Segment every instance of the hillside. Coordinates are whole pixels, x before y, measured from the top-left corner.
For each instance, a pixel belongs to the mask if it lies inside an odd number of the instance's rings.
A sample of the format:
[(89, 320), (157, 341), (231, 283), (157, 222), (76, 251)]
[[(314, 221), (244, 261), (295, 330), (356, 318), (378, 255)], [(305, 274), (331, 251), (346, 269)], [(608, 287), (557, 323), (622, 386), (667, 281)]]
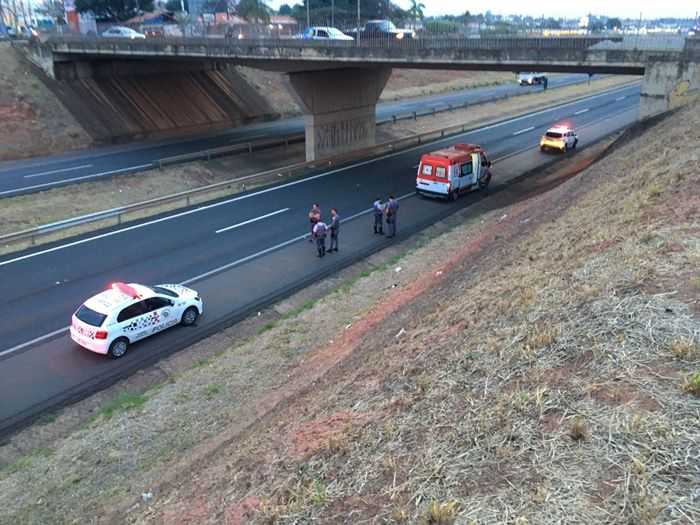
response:
[(19, 58), (7, 42), (0, 42), (0, 160), (23, 158), (44, 154), (56, 153), (87, 146), (91, 143), (91, 139), (67, 110), (37, 76), (35, 71), (30, 64)]
[(88, 421), (83, 423), (70, 411), (25, 431), (0, 450), (6, 464), (0, 471), (0, 523), (76, 522), (193, 524), (392, 523), (442, 524), (501, 523), (697, 523), (700, 519), (697, 485), (700, 453), (700, 104), (628, 133), (595, 163), (602, 148), (577, 153), (572, 163), (524, 178), (409, 241), (371, 259), (353, 274), (329, 280), (323, 298), (279, 304), (271, 321), (224, 332), (163, 363), (152, 375), (159, 381), (143, 395), (126, 394), (99, 409), (93, 400)]

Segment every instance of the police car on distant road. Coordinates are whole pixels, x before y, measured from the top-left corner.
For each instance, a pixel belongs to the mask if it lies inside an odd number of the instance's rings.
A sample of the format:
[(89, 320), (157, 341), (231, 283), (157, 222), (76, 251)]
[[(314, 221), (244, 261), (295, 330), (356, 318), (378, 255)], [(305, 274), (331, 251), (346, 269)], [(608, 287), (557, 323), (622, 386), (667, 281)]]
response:
[(545, 134), (540, 140), (540, 150), (543, 152), (547, 150), (553, 149), (561, 151), (566, 151), (570, 149), (575, 149), (578, 143), (578, 137), (575, 131), (570, 127), (566, 125), (559, 125), (548, 129)]
[(70, 331), (72, 339), (81, 346), (96, 353), (106, 354), (113, 358), (119, 358), (124, 356), (130, 344), (177, 324), (188, 326), (194, 324), (203, 311), (203, 303), (197, 292), (181, 285), (167, 284), (148, 286), (137, 284), (114, 283), (110, 288), (92, 297), (79, 307), (72, 317)]

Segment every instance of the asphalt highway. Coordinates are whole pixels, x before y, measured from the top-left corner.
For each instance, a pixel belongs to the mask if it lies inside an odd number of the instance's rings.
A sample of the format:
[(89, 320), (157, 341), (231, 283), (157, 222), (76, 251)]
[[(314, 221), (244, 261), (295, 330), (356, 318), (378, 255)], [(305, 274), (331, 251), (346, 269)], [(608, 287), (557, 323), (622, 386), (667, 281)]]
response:
[[(392, 242), (371, 233), (369, 206), (376, 197), (391, 194), (402, 198), (397, 224), (404, 235), (421, 229), (503, 187), (512, 178), (552, 161), (552, 154), (542, 154), (537, 146), (540, 135), (554, 123), (567, 123), (577, 128), (582, 147), (634, 122), (638, 116), (639, 85), (633, 85), (533, 113), (429, 144), (326, 171), (317, 171), (295, 181), (259, 189), (189, 209), (115, 227), (30, 250), (0, 257), (0, 424), (0, 431), (55, 404), (85, 395), (207, 335), (256, 308), (359, 259)], [(133, 345), (125, 358), (114, 361), (78, 348), (66, 334), (71, 314), (84, 299), (102, 290), (113, 281), (186, 284), (198, 290), (205, 302), (205, 314), (194, 328), (177, 327)], [(494, 161), (492, 185), (488, 193), (472, 193), (453, 203), (415, 197), (415, 171), (421, 154), (458, 141), (483, 144)], [(343, 220), (339, 252), (318, 260), (312, 245), (305, 240), (310, 203), (319, 201), (325, 218), (330, 207), (337, 207)]]
[[(105, 147), (22, 161), (0, 163), (0, 197), (29, 193), (75, 182), (135, 172), (151, 168), (153, 162), (164, 158), (247, 142), (298, 134), (304, 131), (303, 119), (299, 117), (271, 122), (248, 125), (223, 132), (194, 137), (142, 142), (126, 145)], [(512, 83), (377, 105), (377, 117), (379, 121), (391, 120), (392, 115), (406, 115), (415, 112), (421, 114), (467, 103), (473, 104), (526, 93), (535, 90), (542, 90), (541, 86), (520, 87)], [(580, 74), (552, 75), (549, 85), (550, 89), (587, 81), (589, 76)]]

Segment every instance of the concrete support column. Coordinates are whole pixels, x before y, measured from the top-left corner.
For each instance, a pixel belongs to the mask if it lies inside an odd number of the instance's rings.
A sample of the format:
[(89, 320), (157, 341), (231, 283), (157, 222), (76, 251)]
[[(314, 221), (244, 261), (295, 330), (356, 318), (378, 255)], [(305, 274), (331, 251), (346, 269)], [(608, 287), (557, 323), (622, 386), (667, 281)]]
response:
[(642, 83), (640, 97), (640, 120), (652, 117), (669, 110), (696, 96), (700, 87), (700, 65), (696, 62), (688, 62), (682, 61), (670, 62), (651, 62), (646, 65), (644, 78)]
[(391, 68), (359, 68), (290, 73), (289, 78), (292, 89), (305, 112), (306, 160), (314, 160), (374, 145), (376, 133), (376, 103), (391, 73)]

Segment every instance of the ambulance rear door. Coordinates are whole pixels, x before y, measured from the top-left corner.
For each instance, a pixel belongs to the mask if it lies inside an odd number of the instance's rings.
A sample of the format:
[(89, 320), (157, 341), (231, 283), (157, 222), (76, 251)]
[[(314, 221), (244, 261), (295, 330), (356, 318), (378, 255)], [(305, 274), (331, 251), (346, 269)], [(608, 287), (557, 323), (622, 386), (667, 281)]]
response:
[(472, 153), (471, 156), (472, 157), (473, 171), (474, 177), (473, 175), (472, 183), (475, 184), (479, 181), (481, 175), (481, 171), (483, 168), (481, 164), (481, 159), (479, 153)]
[(419, 168), (416, 181), (416, 188), (419, 192), (430, 195), (448, 196), (449, 192), (448, 168), (442, 162), (437, 162), (433, 159), (422, 159)]

